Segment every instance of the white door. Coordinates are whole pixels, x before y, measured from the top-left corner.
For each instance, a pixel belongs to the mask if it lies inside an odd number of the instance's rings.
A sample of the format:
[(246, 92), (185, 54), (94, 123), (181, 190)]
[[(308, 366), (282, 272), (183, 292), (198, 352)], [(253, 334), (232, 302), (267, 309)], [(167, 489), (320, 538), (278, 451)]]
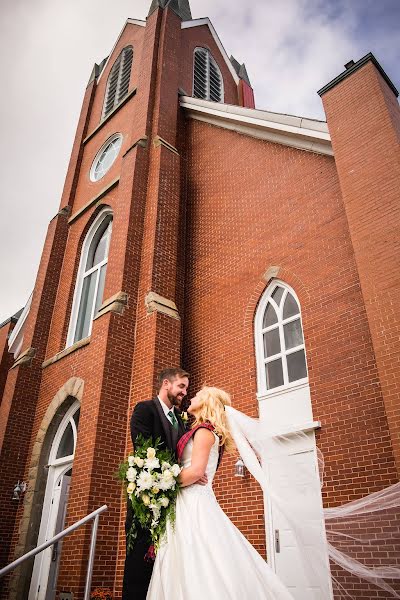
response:
[[(53, 536), (63, 530), (65, 522), (67, 505), (71, 478), (71, 469), (67, 474), (63, 475), (60, 481), (60, 489), (58, 505), (54, 531)], [(56, 587), (59, 567), (62, 547), (62, 540), (61, 540), (52, 546), (51, 560), (49, 568), (49, 573), (45, 600), (54, 600), (56, 593)]]
[(287, 447), (284, 457), (280, 456), (275, 461), (272, 456), (264, 462), (270, 484), (276, 496), (281, 499), (285, 515), (281, 512), (278, 499), (275, 503), (266, 498), (268, 514), (267, 523), (269, 546), (268, 559), (280, 578), (286, 585), (296, 600), (329, 600), (333, 598), (323, 516), (319, 474), (315, 451), (314, 433), (298, 435), (294, 441), (288, 436), (284, 443)]
[[(50, 539), (57, 533), (63, 529), (65, 519), (72, 468), (77, 438), (77, 430), (79, 419), (79, 403), (75, 402), (69, 409), (63, 419), (54, 438), (49, 456), (48, 473), (37, 546)], [(28, 600), (54, 600), (61, 549), (60, 541), (57, 547), (51, 546), (36, 556), (33, 569)]]

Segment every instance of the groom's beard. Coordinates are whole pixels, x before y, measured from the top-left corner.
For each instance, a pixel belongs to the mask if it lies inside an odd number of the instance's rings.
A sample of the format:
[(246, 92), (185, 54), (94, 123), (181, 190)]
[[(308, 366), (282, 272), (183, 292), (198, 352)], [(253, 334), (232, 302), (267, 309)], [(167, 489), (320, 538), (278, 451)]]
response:
[(172, 405), (173, 406), (177, 406), (175, 407), (180, 408), (182, 402), (185, 397), (183, 394), (183, 396), (179, 394), (178, 396), (175, 396), (171, 394), (167, 393), (168, 398)]

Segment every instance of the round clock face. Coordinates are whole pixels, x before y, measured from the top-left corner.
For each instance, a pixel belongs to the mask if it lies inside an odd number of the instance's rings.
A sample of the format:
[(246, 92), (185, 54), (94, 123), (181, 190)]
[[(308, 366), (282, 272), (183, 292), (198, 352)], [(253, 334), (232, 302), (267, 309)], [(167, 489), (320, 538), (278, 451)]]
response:
[(120, 150), (122, 142), (122, 137), (120, 134), (116, 134), (107, 140), (97, 154), (93, 162), (90, 172), (90, 179), (93, 181), (98, 181), (103, 177), (113, 164)]

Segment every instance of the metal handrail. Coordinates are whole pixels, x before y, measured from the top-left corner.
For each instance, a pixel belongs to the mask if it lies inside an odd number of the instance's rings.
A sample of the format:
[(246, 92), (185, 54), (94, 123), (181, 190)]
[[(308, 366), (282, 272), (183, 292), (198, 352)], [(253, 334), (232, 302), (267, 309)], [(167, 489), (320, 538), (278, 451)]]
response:
[(89, 600), (95, 551), (95, 547), (98, 527), (99, 515), (109, 508), (105, 505), (104, 505), (97, 509), (50, 539), (33, 549), (29, 551), (2, 569), (0, 571), (0, 578), (18, 566), (26, 560), (38, 554), (89, 521), (94, 519), (91, 536), (88, 566), (86, 578), (84, 600)]

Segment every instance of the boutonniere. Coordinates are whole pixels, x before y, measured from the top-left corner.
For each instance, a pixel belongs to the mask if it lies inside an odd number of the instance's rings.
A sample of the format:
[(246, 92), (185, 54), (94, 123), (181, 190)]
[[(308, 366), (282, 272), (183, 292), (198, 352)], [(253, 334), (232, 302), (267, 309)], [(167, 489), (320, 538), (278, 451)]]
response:
[(187, 412), (181, 412), (181, 418), (185, 425), (186, 424), (187, 424), (189, 419), (188, 414)]

